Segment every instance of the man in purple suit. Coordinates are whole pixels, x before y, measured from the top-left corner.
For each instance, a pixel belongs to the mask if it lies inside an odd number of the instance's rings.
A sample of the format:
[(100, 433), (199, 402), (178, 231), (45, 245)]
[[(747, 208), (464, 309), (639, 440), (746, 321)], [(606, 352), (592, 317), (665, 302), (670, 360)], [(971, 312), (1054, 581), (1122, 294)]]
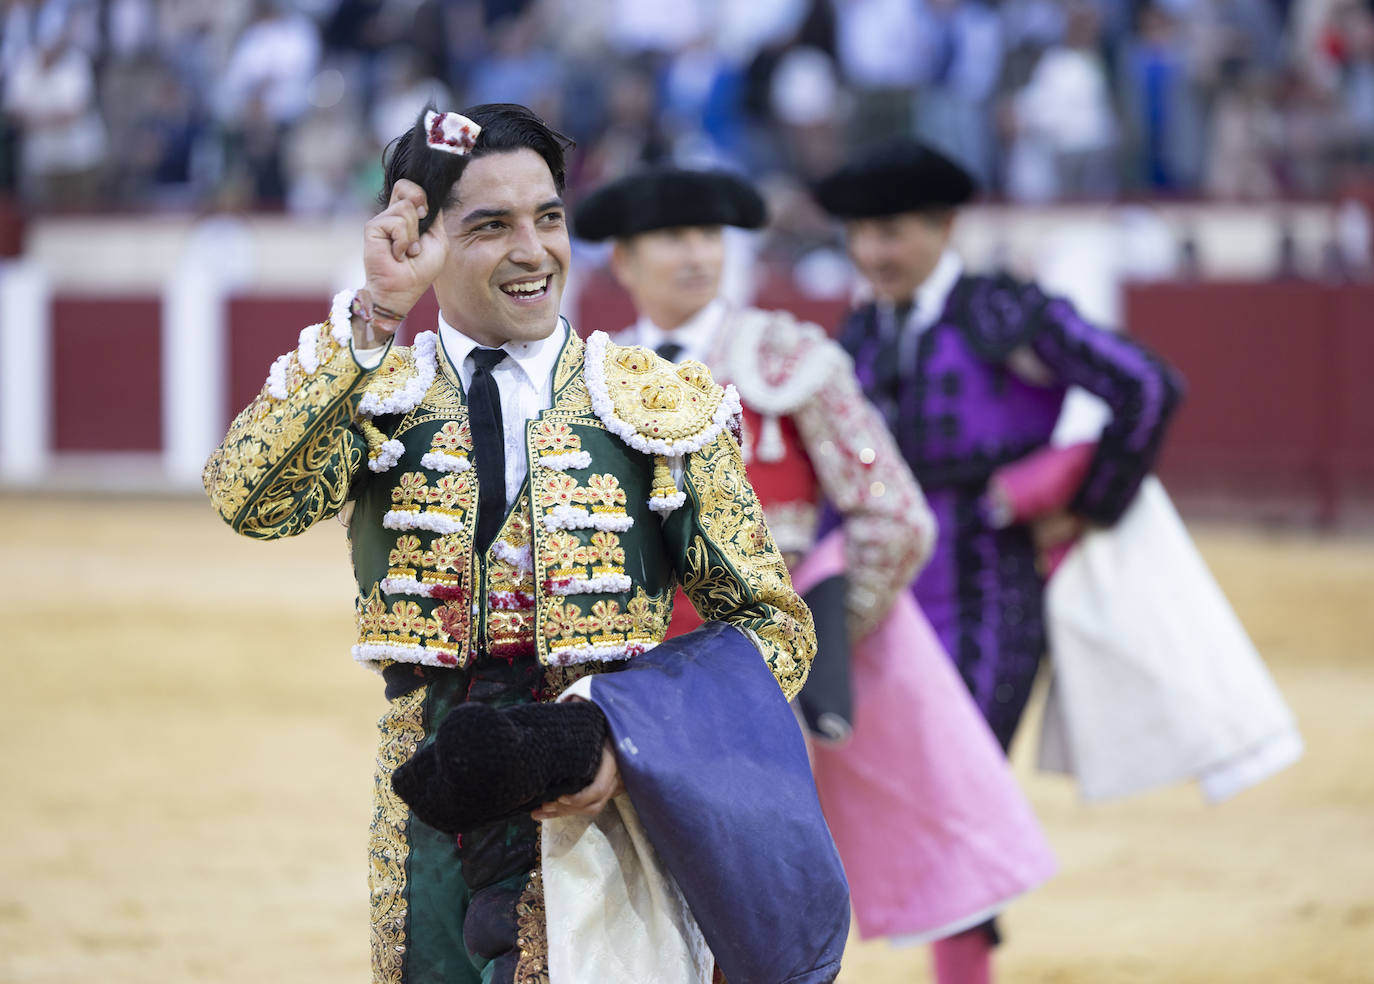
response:
[[(1009, 747), (1047, 644), (1042, 601), (1045, 580), (1037, 565), (1035, 530), (1007, 522), (987, 507), (985, 494), (994, 471), (1047, 445), (1069, 386), (1078, 385), (1102, 398), (1113, 412), (1068, 512), (1077, 521), (1110, 525), (1122, 515), (1152, 465), (1182, 388), (1175, 371), (1137, 343), (1087, 324), (1068, 303), (1013, 277), (968, 275), (949, 242), (956, 209), (975, 195), (975, 183), (963, 167), (916, 141), (902, 140), (882, 146), (820, 182), (815, 195), (826, 210), (844, 222), (850, 256), (874, 290), (874, 300), (850, 314), (841, 336), (870, 399), (881, 409), (938, 519), (940, 535), (934, 556), (911, 588), (1002, 746)], [(935, 957), (940, 981), (987, 980), (987, 934), (975, 933)]]

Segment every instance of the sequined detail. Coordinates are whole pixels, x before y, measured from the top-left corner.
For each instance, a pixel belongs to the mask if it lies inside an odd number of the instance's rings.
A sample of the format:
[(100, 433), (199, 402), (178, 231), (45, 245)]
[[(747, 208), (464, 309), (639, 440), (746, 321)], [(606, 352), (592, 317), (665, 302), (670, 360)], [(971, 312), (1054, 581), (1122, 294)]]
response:
[(513, 977), (514, 984), (549, 984), (549, 951), (547, 935), (547, 925), (541, 869), (537, 866), (531, 873), (516, 907), (517, 927), (517, 945), (519, 956)]
[(402, 984), (408, 941), (407, 865), (410, 849), (408, 834), (409, 811), (390, 786), (392, 773), (413, 754), (423, 737), (424, 687), (394, 699), (379, 722), (379, 744), (374, 781), (374, 808), (369, 841), (369, 876), (372, 970), (373, 984)]

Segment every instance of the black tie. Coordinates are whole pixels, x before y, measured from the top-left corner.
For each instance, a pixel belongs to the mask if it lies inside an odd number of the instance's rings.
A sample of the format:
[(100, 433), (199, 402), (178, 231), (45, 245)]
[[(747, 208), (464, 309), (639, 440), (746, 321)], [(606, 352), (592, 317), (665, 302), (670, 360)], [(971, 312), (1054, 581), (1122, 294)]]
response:
[(683, 350), (684, 346), (675, 342), (668, 341), (661, 344), (655, 350), (660, 357), (670, 362), (676, 362), (678, 357)]
[(468, 402), (479, 493), (478, 521), (474, 544), (478, 554), (485, 554), (500, 528), (506, 509), (505, 457), (503, 423), (499, 387), (490, 371), (508, 355), (504, 350), (479, 348), (473, 350), (470, 355), (475, 367), (469, 388)]

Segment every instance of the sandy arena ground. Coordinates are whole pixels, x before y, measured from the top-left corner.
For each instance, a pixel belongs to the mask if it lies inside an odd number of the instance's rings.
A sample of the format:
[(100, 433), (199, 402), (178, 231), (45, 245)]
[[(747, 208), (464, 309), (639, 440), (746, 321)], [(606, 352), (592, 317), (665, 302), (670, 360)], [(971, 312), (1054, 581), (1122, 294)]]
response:
[[(9, 683), (0, 696), (0, 820), (0, 981), (111, 984), (182, 981), (316, 984), (365, 981), (368, 967), (364, 852), (375, 721), (383, 706), (379, 679), (350, 662), (350, 583), (341, 529), (332, 523), (293, 542), (264, 544), (235, 538), (201, 500), (89, 500), (0, 497), (0, 618)], [(1009, 911), (999, 965), (1001, 981), (1076, 984), (1374, 981), (1374, 773), (1366, 757), (1374, 742), (1374, 543), (1207, 529), (1198, 541), (1301, 720), (1309, 752), (1300, 766), (1220, 807), (1207, 808), (1195, 789), (1176, 789), (1105, 807), (1083, 808), (1064, 779), (1035, 775), (1025, 762), (1034, 734), (1022, 735), (1018, 770), (1062, 860), (1062, 874)], [(853, 943), (842, 982), (926, 982), (925, 950)]]

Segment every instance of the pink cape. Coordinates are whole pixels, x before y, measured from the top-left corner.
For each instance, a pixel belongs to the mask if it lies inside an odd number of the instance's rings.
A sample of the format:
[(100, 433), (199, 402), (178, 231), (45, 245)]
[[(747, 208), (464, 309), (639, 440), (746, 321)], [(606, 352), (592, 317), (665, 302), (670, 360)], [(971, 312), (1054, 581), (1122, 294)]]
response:
[[(908, 592), (902, 592), (887, 621), (855, 647), (851, 665), (855, 727), (851, 738), (839, 746), (813, 742), (813, 768), (822, 806), (848, 876), (860, 937), (898, 936), (912, 943), (938, 939), (987, 920), (1012, 899), (1044, 883), (1056, 870), (1056, 860), (1002, 753), (929, 624)], [(843, 537), (838, 530), (815, 548), (793, 574), (799, 593), (843, 569)]]

